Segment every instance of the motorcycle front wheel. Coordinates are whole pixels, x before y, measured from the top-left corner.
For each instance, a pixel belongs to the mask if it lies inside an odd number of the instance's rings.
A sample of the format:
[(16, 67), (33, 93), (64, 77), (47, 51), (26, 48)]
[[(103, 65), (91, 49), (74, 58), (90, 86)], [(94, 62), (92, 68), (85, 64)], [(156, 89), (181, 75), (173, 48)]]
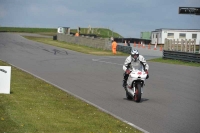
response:
[(136, 87), (134, 99), (136, 102), (140, 102), (141, 100), (141, 84), (137, 84)]

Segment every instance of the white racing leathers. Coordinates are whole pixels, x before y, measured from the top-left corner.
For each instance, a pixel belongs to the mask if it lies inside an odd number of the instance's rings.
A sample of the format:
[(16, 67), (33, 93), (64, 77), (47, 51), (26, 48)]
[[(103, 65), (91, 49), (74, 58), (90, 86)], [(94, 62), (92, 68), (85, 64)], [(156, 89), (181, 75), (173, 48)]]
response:
[(131, 56), (131, 55), (127, 57), (125, 61), (123, 66), (123, 70), (126, 71), (128, 69), (131, 71), (138, 70), (136, 69), (140, 70), (142, 67), (146, 70), (149, 70), (149, 65), (147, 63), (145, 59), (142, 55), (139, 55), (138, 59), (135, 61), (134, 60)]

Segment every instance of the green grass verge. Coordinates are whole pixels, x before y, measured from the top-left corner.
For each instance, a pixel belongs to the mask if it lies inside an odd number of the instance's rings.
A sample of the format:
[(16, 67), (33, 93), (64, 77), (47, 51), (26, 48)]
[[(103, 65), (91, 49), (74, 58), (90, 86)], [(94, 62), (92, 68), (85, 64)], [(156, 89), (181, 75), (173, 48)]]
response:
[[(136, 133), (140, 132), (129, 125), (119, 120), (108, 114), (107, 114), (83, 101), (80, 100), (55, 87), (41, 80), (14, 67), (12, 67), (11, 78), (11, 94), (0, 94), (0, 132), (3, 133), (34, 133), (74, 133), (118, 133), (116, 132)], [(11, 66), (4, 62), (0, 61), (0, 66)]]
[(158, 58), (156, 59), (152, 59), (147, 61), (155, 62), (166, 63), (171, 64), (182, 65), (189, 66), (200, 67), (200, 63), (190, 62), (189, 62), (178, 60), (168, 59)]
[[(39, 28), (23, 27), (0, 27), (0, 32), (18, 32), (31, 33), (35, 33), (45, 35), (56, 35), (57, 33), (57, 28)], [(88, 28), (85, 28), (81, 27), (81, 29), (80, 33), (82, 34), (94, 34), (98, 36), (98, 37), (109, 38), (112, 36), (116, 38), (121, 37), (119, 38), (123, 37), (119, 34), (110, 30), (111, 29), (101, 28), (92, 28), (91, 32), (89, 33), (88, 32)], [(72, 33), (76, 33), (77, 31), (77, 29), (71, 29), (70, 32)]]
[(0, 27), (0, 32), (18, 32), (33, 33), (41, 33), (45, 32), (48, 33), (57, 33), (57, 29), (55, 28), (30, 28), (16, 27)]
[[(114, 55), (112, 53), (112, 51), (99, 49), (94, 48), (81, 45), (72, 44), (64, 42), (57, 41), (50, 38), (36, 37), (28, 36), (24, 36), (25, 38), (35, 41), (40, 42), (51, 45), (67, 49), (83, 53), (88, 54), (99, 55), (106, 56), (110, 56)], [(128, 55), (128, 54), (120, 52), (116, 52), (118, 53), (114, 56), (118, 55), (116, 56), (123, 56)]]

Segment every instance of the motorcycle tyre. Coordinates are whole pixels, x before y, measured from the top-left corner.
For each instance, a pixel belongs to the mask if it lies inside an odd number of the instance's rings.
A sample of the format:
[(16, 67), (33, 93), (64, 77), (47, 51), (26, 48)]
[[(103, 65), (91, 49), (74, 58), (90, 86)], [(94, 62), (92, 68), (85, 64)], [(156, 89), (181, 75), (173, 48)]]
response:
[(136, 93), (134, 97), (134, 99), (136, 102), (140, 102), (141, 100), (141, 94), (142, 96), (141, 91), (141, 84), (137, 84)]

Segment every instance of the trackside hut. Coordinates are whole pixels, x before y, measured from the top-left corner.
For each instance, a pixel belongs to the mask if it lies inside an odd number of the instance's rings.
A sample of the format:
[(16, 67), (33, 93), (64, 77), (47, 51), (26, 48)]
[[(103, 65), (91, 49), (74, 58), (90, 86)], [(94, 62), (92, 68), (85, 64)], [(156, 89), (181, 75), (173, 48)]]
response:
[(70, 34), (70, 27), (58, 27), (57, 29), (57, 33)]
[(200, 29), (156, 29), (156, 30), (151, 32), (151, 44), (164, 44), (165, 42), (166, 37), (168, 39), (175, 39), (175, 40), (179, 39), (181, 42), (181, 39), (185, 40), (185, 39), (189, 40), (189, 39), (193, 40), (196, 39), (196, 45), (200, 45)]

